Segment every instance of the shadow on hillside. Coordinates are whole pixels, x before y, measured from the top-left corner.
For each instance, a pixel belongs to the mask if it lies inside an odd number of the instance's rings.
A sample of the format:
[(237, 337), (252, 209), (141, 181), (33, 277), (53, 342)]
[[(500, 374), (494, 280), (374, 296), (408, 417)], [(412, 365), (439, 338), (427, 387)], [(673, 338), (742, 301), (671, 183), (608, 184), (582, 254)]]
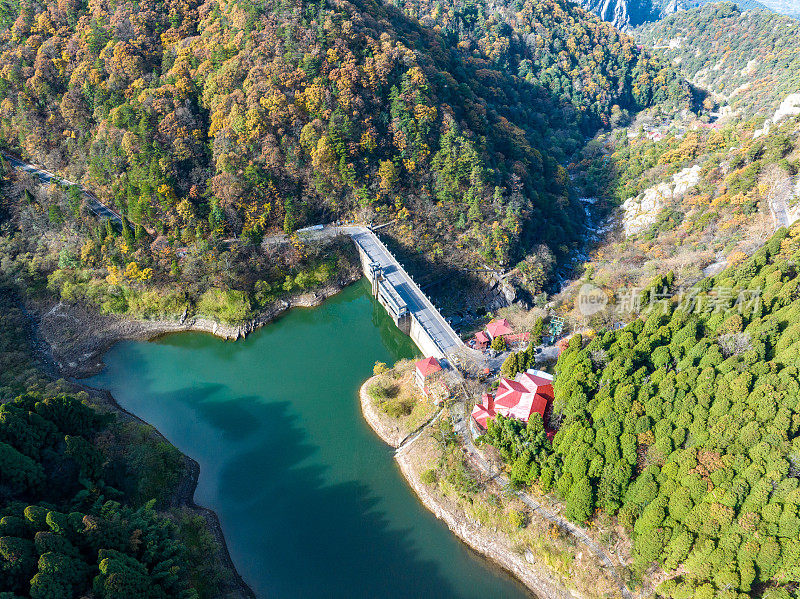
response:
[[(581, 250), (588, 233), (585, 213), (573, 188), (565, 196), (560, 169), (598, 130), (599, 122), (578, 113), (571, 103), (538, 84), (527, 82), (517, 75), (519, 64), (511, 64), (503, 68), (477, 55), (461, 53), (447, 34), (432, 31), (394, 6), (366, 0), (354, 0), (353, 4), (366, 15), (384, 13), (403, 43), (418, 50), (417, 56), (432, 72), (441, 71), (430, 80), (431, 95), (452, 110), (457, 121), (484, 138), (487, 166), (495, 173), (503, 172), (519, 174), (520, 198), (506, 198), (509, 207), (522, 210), (521, 230), (506, 267), (513, 266), (540, 244), (546, 244), (553, 252), (560, 265), (569, 262)], [(465, 270), (458, 257), (464, 252), (451, 247), (441, 247), (442, 256), (431, 259), (429, 248), (419, 247), (417, 242), (400, 236), (392, 226), (380, 232), (393, 251), (429, 294), (448, 312), (464, 305), (464, 299), (485, 292), (487, 278), (478, 272)], [(454, 238), (456, 215), (448, 214), (447, 218), (430, 225), (426, 233), (435, 241)], [(422, 215), (438, 210), (435, 197), (426, 197), (404, 197)], [(501, 182), (498, 174), (489, 174), (486, 183), (489, 190)], [(486, 230), (506, 216), (499, 213), (481, 225)], [(525, 43), (519, 36), (513, 37), (516, 45)]]

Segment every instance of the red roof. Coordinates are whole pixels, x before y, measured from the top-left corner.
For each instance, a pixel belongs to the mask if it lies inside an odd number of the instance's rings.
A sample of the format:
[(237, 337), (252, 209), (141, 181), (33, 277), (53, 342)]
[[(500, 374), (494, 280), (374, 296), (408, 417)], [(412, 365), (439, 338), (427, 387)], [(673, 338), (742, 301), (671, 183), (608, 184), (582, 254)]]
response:
[(495, 401), (495, 405), (500, 412), (505, 415), (508, 415), (508, 411), (515, 407), (520, 401), (523, 394), (517, 391), (507, 391), (501, 395), (498, 394)]
[(441, 370), (442, 369), (438, 361), (433, 357), (429, 357), (420, 360), (416, 362), (416, 368), (424, 378)]
[(504, 378), (500, 382), (498, 390), (498, 395), (508, 391), (527, 392), (531, 390), (526, 385), (521, 382)]
[(554, 392), (552, 384), (552, 381), (539, 375), (526, 372), (519, 377), (530, 391), (543, 396), (550, 400), (554, 399)]
[(482, 399), (482, 404), (476, 405), (472, 411), (471, 416), (480, 427), (485, 430), (488, 424), (488, 420), (493, 419), (497, 414), (495, 410), (493, 397), (489, 394), (483, 394)]
[(529, 341), (530, 337), (530, 332), (524, 332), (522, 333), (518, 333), (505, 335), (506, 341), (508, 342)]
[(490, 340), (487, 334), (483, 331), (480, 331), (475, 334), (475, 338), (478, 342), (483, 343), (489, 343)]
[(500, 320), (495, 320), (489, 323), (486, 328), (487, 331), (493, 338), (513, 333), (513, 330), (506, 319), (498, 319)]
[(535, 370), (530, 370), (518, 376), (516, 380), (502, 378), (495, 397), (484, 394), (482, 401), (473, 411), (472, 416), (479, 425), (485, 429), (487, 420), (499, 414), (526, 422), (533, 413), (539, 413), (543, 418), (549, 403), (553, 398), (552, 378), (549, 374)]

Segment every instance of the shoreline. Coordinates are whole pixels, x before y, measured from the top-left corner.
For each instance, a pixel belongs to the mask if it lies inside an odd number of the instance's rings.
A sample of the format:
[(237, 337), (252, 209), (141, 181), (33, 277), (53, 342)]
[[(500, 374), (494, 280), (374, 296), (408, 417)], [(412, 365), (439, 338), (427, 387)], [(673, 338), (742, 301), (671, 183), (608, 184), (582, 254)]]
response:
[[(181, 454), (184, 464), (184, 474), (170, 497), (170, 508), (185, 509), (203, 518), (210, 533), (218, 545), (217, 555), (214, 556), (229, 573), (232, 580), (221, 596), (225, 599), (256, 599), (256, 595), (238, 571), (231, 557), (219, 517), (213, 509), (197, 504), (193, 499), (199, 482), (200, 466), (196, 460), (175, 448)], [(150, 433), (171, 446), (175, 447), (170, 440), (154, 426), (134, 413), (121, 406), (110, 391), (89, 386), (73, 381), (74, 384), (104, 406), (120, 414), (123, 418), (140, 423), (150, 429)]]
[[(489, 529), (474, 521), (445, 498), (439, 497), (421, 481), (419, 474), (412, 465), (413, 461), (409, 455), (410, 443), (395, 453), (395, 460), (404, 479), (423, 506), (446, 524), (449, 530), (471, 549), (520, 583), (534, 598), (563, 599), (571, 599), (581, 596), (560, 584), (545, 566), (538, 566), (525, 554), (521, 554), (508, 546)], [(374, 433), (388, 445), (396, 449), (400, 442), (396, 440), (397, 431), (389, 428), (378, 418), (373, 404), (366, 390), (375, 377), (367, 378), (358, 391), (363, 417)]]
[(534, 572), (534, 564), (526, 559), (525, 555), (518, 554), (512, 548), (504, 546), (502, 540), (493, 537), (491, 531), (478, 523), (472, 522), (466, 514), (461, 513), (453, 506), (442, 500), (429, 490), (422, 482), (412, 466), (411, 461), (406, 452), (399, 452), (395, 457), (401, 473), (421, 503), (440, 520), (446, 524), (449, 530), (471, 549), (500, 568), (508, 575), (524, 586), (534, 599), (572, 599), (580, 596), (561, 586), (544, 568), (536, 568), (539, 572)]
[(367, 387), (376, 377), (372, 376), (363, 383), (359, 390), (359, 394), (362, 416), (375, 434), (388, 445), (394, 448), (398, 448), (403, 439), (398, 428), (389, 429), (381, 423), (380, 419), (366, 389)]
[(277, 301), (252, 319), (237, 325), (224, 324), (201, 316), (194, 316), (183, 319), (161, 319), (147, 320), (115, 315), (99, 315), (91, 308), (81, 305), (60, 302), (40, 303), (32, 302), (24, 308), (35, 323), (37, 342), (40, 346), (40, 351), (59, 376), (77, 379), (87, 378), (96, 375), (105, 367), (103, 356), (117, 343), (123, 341), (151, 341), (168, 334), (183, 332), (203, 332), (225, 340), (233, 341), (246, 338), (250, 334), (273, 321), (292, 308), (317, 306), (364, 276), (354, 269), (334, 283), (300, 294), (296, 294)]
[[(103, 356), (118, 342), (130, 340), (150, 341), (167, 334), (192, 331), (208, 333), (226, 340), (237, 340), (270, 323), (292, 308), (317, 306), (361, 278), (361, 273), (353, 270), (336, 282), (315, 290), (281, 300), (254, 318), (240, 325), (225, 325), (206, 318), (196, 317), (184, 320), (138, 320), (131, 318), (98, 315), (85, 306), (67, 305), (60, 302), (47, 304), (27, 304), (20, 298), (21, 307), (31, 323), (34, 350), (46, 371), (55, 378), (71, 378), (70, 383), (80, 390), (84, 391), (97, 403), (123, 418), (147, 426), (153, 435), (174, 447), (173, 443), (153, 425), (121, 406), (110, 391), (89, 386), (79, 380), (99, 373), (105, 367)], [(200, 475), (200, 464), (190, 456), (175, 448), (181, 454), (184, 464), (184, 474), (170, 495), (170, 508), (187, 510), (202, 517), (219, 548), (215, 557), (233, 580), (222, 590), (221, 599), (256, 599), (255, 593), (242, 577), (232, 559), (218, 515), (213, 509), (197, 504), (194, 499)], [(57, 335), (61, 318), (84, 328), (83, 334), (74, 339)]]
[[(156, 427), (121, 406), (109, 391), (88, 386), (75, 379), (88, 378), (105, 368), (103, 357), (119, 341), (136, 340), (149, 341), (168, 334), (180, 332), (204, 332), (226, 340), (237, 340), (270, 323), (294, 307), (315, 307), (361, 278), (360, 273), (351, 273), (338, 282), (313, 291), (281, 300), (254, 318), (240, 325), (226, 325), (201, 317), (194, 317), (184, 320), (140, 320), (116, 316), (100, 316), (81, 306), (57, 304), (27, 306), (26, 311), (34, 326), (35, 344), (45, 363), (56, 376), (73, 378), (72, 384), (87, 392), (95, 400), (124, 417), (148, 426), (157, 437), (173, 445)], [(505, 546), (486, 529), (449, 503), (447, 499), (439, 497), (424, 485), (410, 463), (408, 445), (394, 456), (406, 482), (424, 506), (447, 525), (451, 532), (480, 556), (513, 578), (535, 597), (559, 599), (572, 599), (580, 596), (561, 585), (541, 567), (537, 568), (526, 557)], [(230, 573), (234, 584), (222, 592), (225, 599), (255, 599), (255, 594), (241, 576), (232, 560), (218, 516), (214, 510), (195, 503), (194, 496), (199, 480), (200, 466), (192, 457), (180, 452), (184, 460), (185, 474), (171, 495), (170, 507), (186, 509), (202, 517), (219, 546), (218, 559)], [(404, 438), (398, 427), (391, 428), (381, 421), (366, 389), (375, 376), (367, 379), (359, 389), (361, 412), (368, 425), (388, 445), (397, 449)], [(53, 346), (62, 340), (54, 339), (52, 332), (60, 327), (54, 322), (64, 318), (86, 325), (90, 333), (71, 347)], [(79, 361), (65, 361), (76, 355), (80, 356)]]

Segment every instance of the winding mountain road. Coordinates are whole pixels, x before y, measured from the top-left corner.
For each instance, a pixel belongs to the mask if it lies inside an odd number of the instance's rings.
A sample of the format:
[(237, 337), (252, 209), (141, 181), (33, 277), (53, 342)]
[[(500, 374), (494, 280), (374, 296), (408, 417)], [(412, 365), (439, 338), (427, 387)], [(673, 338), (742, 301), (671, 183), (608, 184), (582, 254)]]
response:
[(3, 156), (13, 168), (30, 174), (36, 177), (44, 184), (56, 184), (66, 188), (74, 185), (79, 188), (89, 210), (99, 219), (109, 219), (118, 230), (122, 230), (122, 216), (118, 213), (103, 203), (93, 194), (81, 186), (71, 181), (62, 178), (47, 170), (22, 161), (6, 153), (2, 153)]

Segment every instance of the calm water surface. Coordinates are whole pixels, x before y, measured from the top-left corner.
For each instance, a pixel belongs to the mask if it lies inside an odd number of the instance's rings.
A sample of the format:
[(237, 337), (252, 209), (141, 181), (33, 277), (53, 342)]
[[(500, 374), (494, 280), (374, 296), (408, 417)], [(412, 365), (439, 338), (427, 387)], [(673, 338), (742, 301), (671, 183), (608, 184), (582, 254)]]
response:
[(357, 392), (376, 360), (391, 362), (416, 355), (410, 339), (399, 332), (371, 297), (363, 280), (314, 309), (297, 309), (240, 342), (226, 342), (204, 334), (187, 333), (168, 336), (151, 343), (119, 343), (106, 357), (107, 369), (88, 383), (111, 391), (122, 406), (154, 425), (184, 452), (199, 461), (201, 468), (195, 500), (218, 513), (234, 563), (259, 598), (409, 598), (422, 597), (474, 599), (529, 597), (520, 585), (472, 553), (420, 504), (398, 471), (390, 449), (372, 433), (361, 417)]

